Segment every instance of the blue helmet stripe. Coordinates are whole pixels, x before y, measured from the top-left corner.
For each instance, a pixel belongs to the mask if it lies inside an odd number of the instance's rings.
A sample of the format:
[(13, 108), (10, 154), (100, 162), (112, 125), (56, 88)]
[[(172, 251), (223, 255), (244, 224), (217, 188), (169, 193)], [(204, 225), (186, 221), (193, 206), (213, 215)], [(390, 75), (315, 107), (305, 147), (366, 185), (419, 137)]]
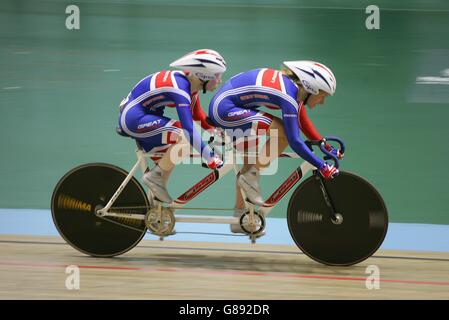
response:
[(314, 73), (316, 73), (319, 77), (323, 79), (331, 90), (332, 90), (332, 89), (329, 83), (328, 82), (321, 73), (314, 69), (313, 68)]
[(209, 60), (205, 59), (196, 58), (196, 60), (197, 60), (204, 63), (208, 63), (215, 64), (219, 66), (221, 66), (220, 64), (214, 61)]
[(300, 68), (297, 68), (300, 70), (305, 73), (306, 73), (312, 77), (315, 78), (315, 77), (314, 73), (312, 73)]

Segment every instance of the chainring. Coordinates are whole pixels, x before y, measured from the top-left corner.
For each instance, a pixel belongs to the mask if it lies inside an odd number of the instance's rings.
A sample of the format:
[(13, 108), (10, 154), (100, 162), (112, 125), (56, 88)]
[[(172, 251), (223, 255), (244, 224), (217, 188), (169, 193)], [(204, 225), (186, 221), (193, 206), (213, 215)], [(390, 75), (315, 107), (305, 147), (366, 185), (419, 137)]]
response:
[(173, 234), (175, 223), (175, 218), (172, 208), (167, 208), (161, 207), (160, 209), (156, 208), (153, 208), (148, 211), (145, 217), (145, 224), (147, 228), (151, 233), (161, 237), (167, 236)]
[(264, 218), (259, 212), (255, 211), (254, 212), (254, 219), (252, 223), (251, 222), (250, 215), (250, 211), (248, 211), (241, 215), (240, 220), (240, 225), (244, 232), (250, 235), (254, 235), (262, 233), (265, 228), (266, 223)]

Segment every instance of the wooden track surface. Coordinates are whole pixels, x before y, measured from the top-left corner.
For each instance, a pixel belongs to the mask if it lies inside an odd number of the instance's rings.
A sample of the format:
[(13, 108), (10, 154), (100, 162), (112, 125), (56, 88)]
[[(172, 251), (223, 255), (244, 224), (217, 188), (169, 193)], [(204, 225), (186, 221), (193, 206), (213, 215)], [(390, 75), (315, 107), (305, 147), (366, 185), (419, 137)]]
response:
[[(143, 241), (135, 248), (123, 255), (115, 258), (95, 258), (79, 253), (58, 237), (36, 237), (0, 235), (0, 299), (205, 299), (396, 299), (449, 299), (449, 253), (380, 251), (373, 257), (355, 266), (349, 267), (332, 267), (321, 265), (313, 261), (292, 246), (186, 242), (166, 241)], [(67, 277), (66, 268), (69, 264), (80, 267), (80, 290), (68, 290), (65, 285)], [(376, 265), (380, 271), (380, 289), (366, 289), (366, 268), (370, 265)]]

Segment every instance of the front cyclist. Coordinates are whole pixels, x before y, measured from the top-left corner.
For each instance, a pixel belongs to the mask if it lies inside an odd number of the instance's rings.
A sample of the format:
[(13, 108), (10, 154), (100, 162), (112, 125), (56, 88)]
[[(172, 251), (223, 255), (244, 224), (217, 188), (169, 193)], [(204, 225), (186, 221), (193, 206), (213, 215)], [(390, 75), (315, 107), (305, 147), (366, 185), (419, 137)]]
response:
[[(338, 169), (314, 155), (300, 138), (300, 129), (311, 140), (321, 140), (321, 136), (308, 118), (304, 107), (305, 103), (312, 109), (318, 104), (323, 104), (326, 97), (335, 93), (336, 87), (336, 80), (331, 70), (322, 64), (311, 61), (287, 61), (283, 63), (286, 69), (280, 71), (267, 68), (253, 70), (241, 73), (233, 77), (224, 84), (212, 99), (209, 108), (209, 116), (216, 125), (228, 131), (238, 129), (246, 136), (266, 134), (268, 138), (263, 154), (268, 154), (268, 161), (262, 163), (258, 156), (254, 164), (245, 164), (239, 174), (237, 181), (237, 187), (235, 210), (234, 216), (240, 216), (244, 211), (244, 202), (239, 187), (243, 188), (249, 201), (257, 205), (263, 205), (259, 184), (259, 171), (268, 166), (270, 161), (274, 160), (289, 145), (299, 156), (316, 167), (324, 178), (331, 179), (338, 174)], [(265, 112), (257, 110), (262, 106), (272, 109), (280, 109), (282, 113), (282, 119)], [(278, 144), (277, 154), (269, 154), (265, 151), (271, 150), (270, 145), (274, 136), (277, 140)], [(339, 159), (343, 156), (339, 151), (327, 146)], [(240, 226), (231, 224), (231, 231), (236, 232), (241, 232)]]
[[(199, 134), (194, 128), (193, 119), (201, 121), (202, 128), (210, 130), (211, 126), (207, 124), (205, 115), (200, 106), (198, 92), (203, 89), (203, 93), (215, 90), (221, 82), (221, 76), (226, 70), (226, 62), (218, 52), (208, 49), (201, 49), (187, 54), (169, 65), (169, 66), (183, 71), (161, 71), (150, 75), (138, 82), (121, 104), (120, 109), (119, 126), (121, 130), (129, 136), (137, 140), (143, 149), (147, 152), (163, 154), (162, 157), (152, 157), (156, 164), (151, 170), (143, 175), (142, 180), (160, 201), (168, 203), (173, 202), (166, 188), (167, 181), (175, 165), (181, 162), (183, 156), (188, 154), (175, 152), (177, 159), (173, 159), (172, 150), (175, 144), (192, 145), (202, 156), (209, 168), (214, 169), (221, 167), (223, 163), (219, 158), (214, 156), (210, 147), (203, 142)], [(176, 108), (179, 121), (164, 116), (164, 107), (171, 107)], [(175, 150), (185, 150), (185, 148), (179, 148)]]

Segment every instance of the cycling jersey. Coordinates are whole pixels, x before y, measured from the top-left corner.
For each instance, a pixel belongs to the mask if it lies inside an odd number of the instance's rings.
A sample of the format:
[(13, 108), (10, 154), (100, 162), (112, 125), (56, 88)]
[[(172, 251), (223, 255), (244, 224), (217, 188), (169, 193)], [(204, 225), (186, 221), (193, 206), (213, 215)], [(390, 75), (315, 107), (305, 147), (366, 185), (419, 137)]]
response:
[[(240, 129), (245, 130), (249, 128), (254, 128), (255, 122), (262, 126), (269, 126), (271, 123), (266, 114), (256, 110), (262, 106), (272, 109), (280, 109), (282, 113), (282, 120), (286, 136), (289, 144), (296, 153), (304, 159), (316, 167), (320, 169), (325, 162), (313, 154), (310, 150), (300, 138), (300, 128), (298, 124), (298, 118), (299, 112), (303, 105), (298, 105), (297, 100), (298, 88), (296, 84), (280, 72), (272, 69), (264, 68), (249, 71), (238, 74), (227, 81), (214, 96), (209, 106), (209, 116), (217, 126), (227, 129)], [(309, 135), (316, 137), (320, 136), (307, 117), (306, 113), (302, 112), (301, 117)]]
[[(180, 71), (160, 71), (146, 77), (136, 84), (127, 97), (122, 102), (119, 123), (122, 130), (130, 136), (138, 140), (147, 152), (152, 151), (156, 147), (160, 147), (166, 144), (176, 143), (173, 137), (181, 132), (181, 128), (186, 130), (191, 144), (197, 151), (209, 158), (211, 150), (201, 139), (199, 134), (193, 125), (192, 112), (196, 120), (200, 120), (203, 128), (209, 129), (210, 127), (205, 120), (205, 116), (199, 103), (198, 93), (191, 93), (190, 83), (184, 73)], [(171, 120), (163, 116), (165, 107), (172, 107), (176, 108), (178, 115), (180, 124)]]

